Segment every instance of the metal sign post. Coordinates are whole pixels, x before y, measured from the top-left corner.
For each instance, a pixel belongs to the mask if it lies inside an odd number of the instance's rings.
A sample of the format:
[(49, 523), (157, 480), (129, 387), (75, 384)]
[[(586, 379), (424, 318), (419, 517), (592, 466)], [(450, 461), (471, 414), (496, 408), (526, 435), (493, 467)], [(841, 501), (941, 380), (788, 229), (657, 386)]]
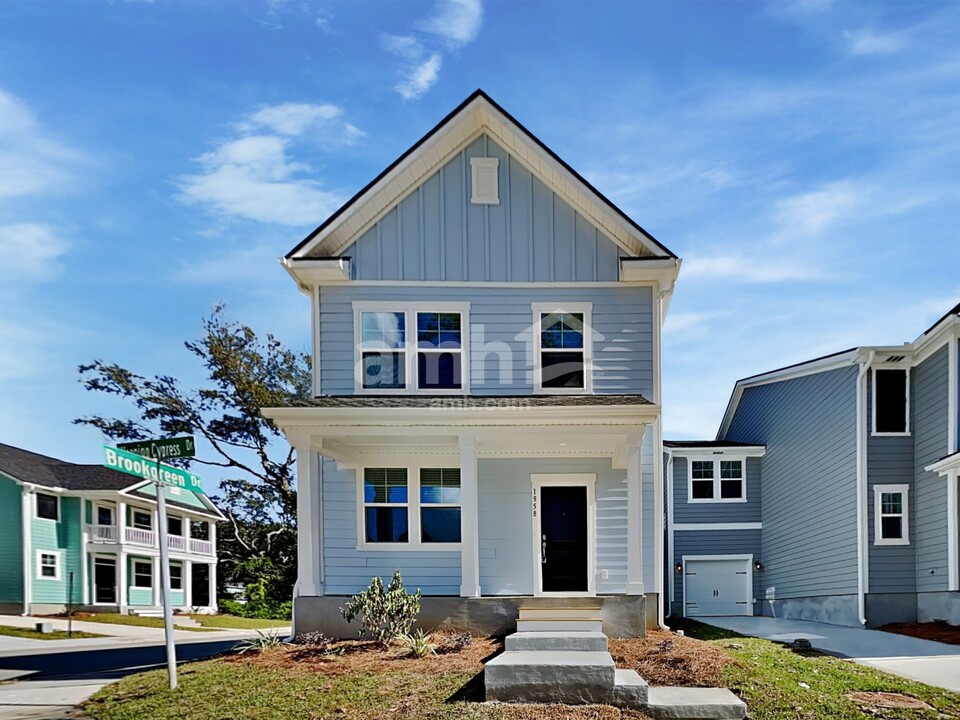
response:
[[(200, 479), (185, 471), (161, 464), (161, 459), (194, 457), (195, 448), (194, 439), (189, 437), (152, 440), (118, 444), (118, 450), (105, 445), (105, 466), (152, 480), (156, 490), (157, 498), (161, 600), (163, 609), (169, 686), (171, 690), (177, 688), (176, 654), (171, 597), (167, 515), (166, 510), (165, 487), (173, 485), (200, 494)], [(148, 467), (146, 457), (154, 461), (155, 467)]]

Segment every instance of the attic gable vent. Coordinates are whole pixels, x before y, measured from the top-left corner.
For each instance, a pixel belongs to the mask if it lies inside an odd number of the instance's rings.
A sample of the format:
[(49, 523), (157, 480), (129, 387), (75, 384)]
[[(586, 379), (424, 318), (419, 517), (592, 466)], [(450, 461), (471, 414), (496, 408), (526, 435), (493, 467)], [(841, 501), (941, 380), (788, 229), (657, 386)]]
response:
[(893, 363), (897, 363), (902, 362), (906, 357), (902, 355), (892, 355), (885, 358), (885, 362)]
[(472, 189), (471, 204), (499, 204), (498, 172), (499, 158), (477, 157), (471, 158), (471, 181)]

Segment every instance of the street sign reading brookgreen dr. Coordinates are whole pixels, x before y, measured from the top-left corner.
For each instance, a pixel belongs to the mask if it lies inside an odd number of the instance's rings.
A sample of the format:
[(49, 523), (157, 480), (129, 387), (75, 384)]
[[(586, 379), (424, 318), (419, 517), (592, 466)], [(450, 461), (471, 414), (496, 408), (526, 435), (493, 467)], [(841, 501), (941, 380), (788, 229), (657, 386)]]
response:
[(116, 444), (118, 448), (152, 459), (167, 460), (179, 458), (189, 458), (195, 456), (195, 442), (193, 436), (135, 441)]
[(181, 488), (202, 495), (201, 481), (199, 477), (185, 470), (163, 464), (158, 465), (157, 461), (123, 449), (104, 444), (104, 466), (122, 472), (139, 477), (143, 479)]

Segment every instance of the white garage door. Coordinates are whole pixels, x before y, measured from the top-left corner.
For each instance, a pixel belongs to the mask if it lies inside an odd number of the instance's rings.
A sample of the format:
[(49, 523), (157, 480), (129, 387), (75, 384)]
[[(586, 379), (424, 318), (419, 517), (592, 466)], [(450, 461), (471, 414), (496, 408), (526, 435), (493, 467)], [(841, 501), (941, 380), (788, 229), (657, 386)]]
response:
[(752, 594), (750, 568), (750, 560), (737, 558), (735, 559), (684, 559), (685, 617), (706, 616), (721, 616), (752, 615)]

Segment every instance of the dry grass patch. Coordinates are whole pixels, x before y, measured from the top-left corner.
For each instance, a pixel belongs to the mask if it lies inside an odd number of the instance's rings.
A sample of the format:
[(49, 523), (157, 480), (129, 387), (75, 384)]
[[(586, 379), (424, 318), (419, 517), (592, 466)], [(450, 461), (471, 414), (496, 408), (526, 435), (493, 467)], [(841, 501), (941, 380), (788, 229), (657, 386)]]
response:
[(921, 639), (936, 641), (954, 645), (960, 645), (960, 626), (950, 624), (942, 620), (936, 620), (928, 623), (894, 623), (885, 625), (879, 628), (882, 631), (909, 636)]
[(735, 663), (734, 659), (719, 646), (661, 630), (649, 630), (646, 638), (631, 638), (611, 639), (609, 643), (611, 655), (618, 667), (635, 670), (651, 685), (702, 687), (722, 686), (722, 677), (725, 667)]
[(553, 704), (498, 704), (487, 705), (498, 720), (648, 720), (649, 716), (634, 710), (624, 710), (604, 705), (572, 706)]

